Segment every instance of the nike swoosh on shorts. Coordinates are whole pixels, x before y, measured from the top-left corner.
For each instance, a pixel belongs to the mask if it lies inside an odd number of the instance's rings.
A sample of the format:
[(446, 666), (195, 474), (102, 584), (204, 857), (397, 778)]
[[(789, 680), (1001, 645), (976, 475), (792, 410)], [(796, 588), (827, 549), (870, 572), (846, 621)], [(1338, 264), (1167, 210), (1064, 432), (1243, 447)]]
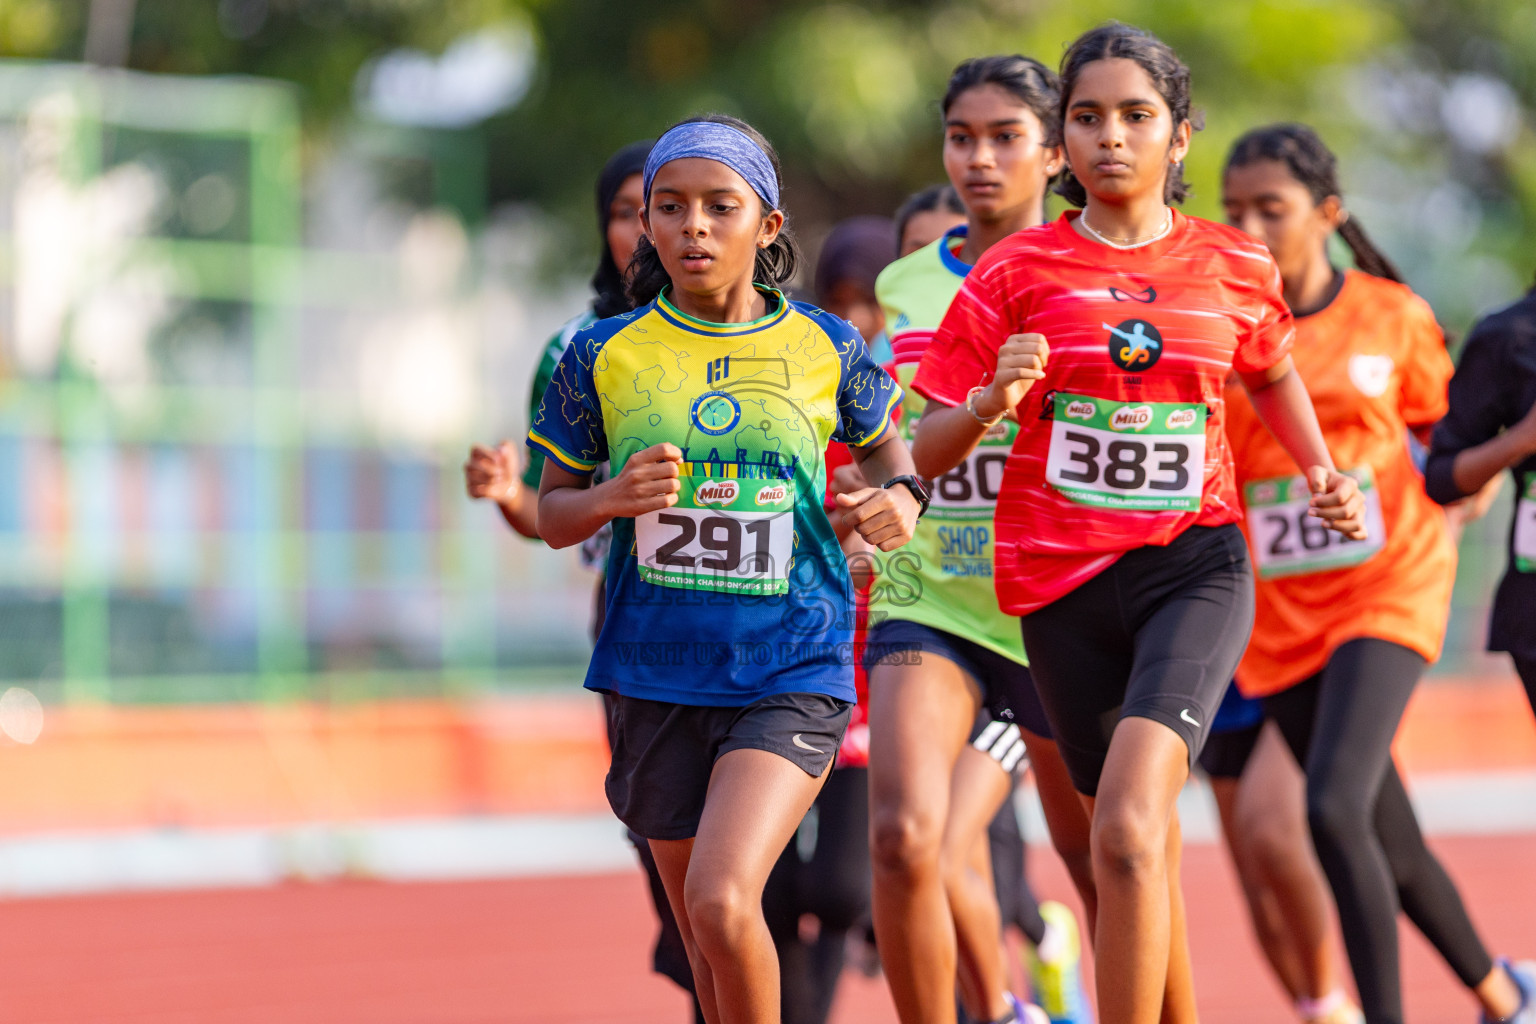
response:
[(1191, 716), (1188, 708), (1181, 710), (1180, 719), (1195, 727), (1200, 729), (1200, 723)]
[(796, 747), (819, 754), (824, 752), (814, 747), (806, 743), (801, 738), (802, 734), (793, 734), (792, 741)]

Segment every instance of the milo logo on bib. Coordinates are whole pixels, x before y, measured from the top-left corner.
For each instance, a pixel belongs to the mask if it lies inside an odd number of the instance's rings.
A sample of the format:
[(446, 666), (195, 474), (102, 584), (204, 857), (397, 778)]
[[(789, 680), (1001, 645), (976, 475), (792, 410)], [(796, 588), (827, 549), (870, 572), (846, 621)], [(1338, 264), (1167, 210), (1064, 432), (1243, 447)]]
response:
[(1201, 506), (1204, 478), (1206, 406), (1202, 403), (1126, 403), (1057, 391), (1045, 479), (1065, 497), (1080, 504), (1117, 511), (1197, 511)]
[(1197, 421), (1197, 415), (1195, 410), (1191, 408), (1179, 408), (1169, 413), (1166, 420), (1166, 426), (1170, 429), (1186, 428), (1194, 425)]
[(1124, 431), (1128, 430), (1141, 431), (1152, 423), (1153, 414), (1150, 406), (1146, 405), (1131, 407), (1122, 407), (1114, 411), (1109, 418), (1110, 429), (1117, 431)]
[(699, 506), (726, 506), (735, 502), (740, 493), (739, 484), (734, 480), (710, 481), (697, 485), (693, 495), (695, 504)]
[(787, 500), (788, 490), (784, 484), (766, 486), (760, 489), (755, 498), (755, 503), (760, 506), (767, 505), (781, 505)]
[[(640, 579), (664, 587), (760, 595), (786, 593), (794, 545), (794, 481), (746, 477), (755, 467), (732, 464), (710, 464), (710, 475), (682, 474), (676, 506), (642, 515), (635, 518), (635, 548)], [(713, 476), (717, 469), (740, 476)]]

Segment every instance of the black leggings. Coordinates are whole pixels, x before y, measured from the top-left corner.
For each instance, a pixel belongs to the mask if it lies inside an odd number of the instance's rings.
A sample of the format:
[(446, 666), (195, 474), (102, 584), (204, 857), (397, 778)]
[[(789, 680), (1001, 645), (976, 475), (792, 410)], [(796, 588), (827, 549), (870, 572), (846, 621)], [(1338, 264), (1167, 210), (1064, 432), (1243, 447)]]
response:
[(1368, 1024), (1402, 1024), (1403, 1014), (1396, 915), (1401, 908), (1469, 989), (1485, 979), (1494, 966), (1452, 881), (1426, 845), (1402, 780), (1391, 757), (1391, 743), (1414, 686), (1425, 668), (1424, 658), (1402, 646), (1367, 637), (1342, 644), (1320, 673), (1263, 701), (1306, 774), (1308, 817), (1315, 848), (1336, 900), (1348, 955)]
[(988, 827), (988, 836), (993, 879), (1003, 926), (1015, 925), (1030, 943), (1037, 947), (1044, 938), (1045, 926), (1037, 901), (1028, 883), (1025, 872), (1026, 847), (1011, 794)]

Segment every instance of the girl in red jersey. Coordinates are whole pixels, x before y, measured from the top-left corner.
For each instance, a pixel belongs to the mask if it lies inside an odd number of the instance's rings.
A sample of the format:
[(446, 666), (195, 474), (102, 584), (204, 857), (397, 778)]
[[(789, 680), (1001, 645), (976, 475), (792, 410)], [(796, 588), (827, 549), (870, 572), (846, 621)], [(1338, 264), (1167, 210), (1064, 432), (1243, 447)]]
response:
[(1363, 504), (1354, 480), (1336, 471), (1288, 352), (1293, 331), (1275, 263), (1263, 245), (1232, 228), (1183, 216), (1169, 206), (1185, 197), (1182, 166), (1192, 130), (1188, 70), (1169, 47), (1142, 31), (1112, 23), (1078, 38), (1063, 58), (1059, 128), (1070, 171), (1061, 191), (1084, 210), (1009, 237), (984, 253), (951, 306), (911, 386), (931, 402), (913, 451), (920, 472), (933, 477), (959, 463), (989, 427), (1011, 411), (1020, 424), (997, 504), (996, 585), (1002, 609), (1022, 617), (1023, 638), (1059, 749), (1093, 819), (1092, 854), (1099, 909), (1095, 939), (1100, 1017), (1108, 1024), (1150, 1024), (1187, 979), (1170, 936), (1178, 926), (1175, 802), (1246, 643), (1253, 616), (1253, 585), (1225, 437), (1224, 381), (1235, 368), (1252, 391), (1256, 405), (1308, 480), (1311, 518), (1349, 536), (1364, 537)]
[[(1455, 554), (1442, 513), (1427, 496), (1404, 439), (1410, 429), (1424, 437), (1445, 412), (1452, 365), (1433, 315), (1343, 210), (1334, 156), (1310, 128), (1282, 124), (1250, 132), (1235, 143), (1224, 174), (1223, 199), (1229, 221), (1266, 242), (1280, 265), (1287, 300), (1298, 319), (1294, 353), (1330, 446), (1366, 490), (1370, 535), (1363, 544), (1332, 539), (1297, 516), (1302, 487), (1236, 387), (1229, 389), (1229, 429), (1250, 546), (1258, 571), (1256, 624), (1237, 677), (1244, 694), (1260, 698), (1307, 774), (1307, 814), (1316, 851), (1332, 888), (1363, 1009), (1369, 1024), (1401, 1024), (1403, 1017), (1396, 920), (1401, 908), (1481, 1003), (1486, 1020), (1536, 1021), (1536, 965), (1494, 964), (1450, 879), (1425, 843), (1389, 749), (1408, 700), (1426, 665), (1439, 656), (1455, 574)], [(1329, 261), (1326, 242), (1337, 231), (1350, 246), (1361, 271), (1339, 272)]]

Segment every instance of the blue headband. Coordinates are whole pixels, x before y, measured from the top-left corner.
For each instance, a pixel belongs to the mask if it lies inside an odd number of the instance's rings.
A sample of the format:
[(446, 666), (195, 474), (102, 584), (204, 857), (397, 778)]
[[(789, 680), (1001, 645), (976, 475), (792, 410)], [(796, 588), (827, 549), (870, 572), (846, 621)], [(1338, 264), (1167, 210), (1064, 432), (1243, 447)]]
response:
[(716, 122), (696, 121), (681, 124), (668, 131), (657, 141), (645, 163), (643, 174), (643, 188), (645, 199), (648, 204), (654, 175), (665, 164), (681, 158), (706, 158), (722, 163), (734, 170), (750, 185), (769, 210), (779, 209), (779, 194), (776, 174), (769, 158), (760, 146), (744, 133), (734, 127)]

